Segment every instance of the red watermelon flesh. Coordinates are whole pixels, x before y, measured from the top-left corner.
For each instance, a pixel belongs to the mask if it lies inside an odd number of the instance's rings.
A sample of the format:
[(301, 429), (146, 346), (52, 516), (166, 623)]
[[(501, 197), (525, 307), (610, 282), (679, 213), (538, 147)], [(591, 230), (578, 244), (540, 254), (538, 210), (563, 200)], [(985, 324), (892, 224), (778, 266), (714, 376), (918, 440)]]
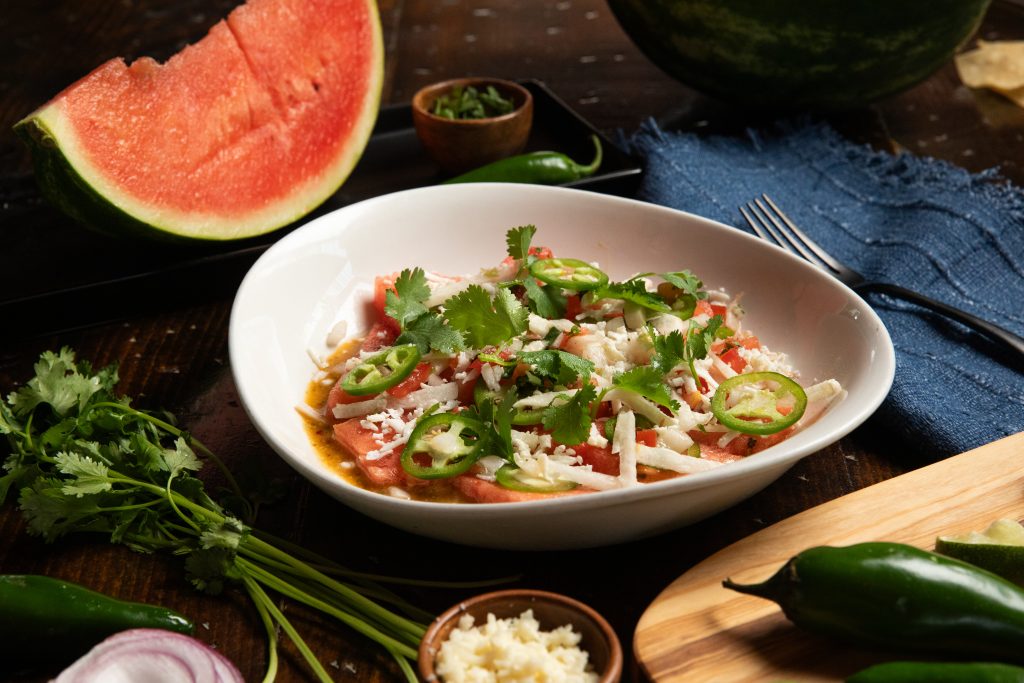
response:
[(213, 27), (208, 35), (162, 64), (143, 57), (129, 66), (117, 58), (101, 65), (16, 126), (32, 145), (39, 179), (44, 191), (70, 213), (102, 229), (126, 227), (205, 239), (230, 239), (263, 233), (297, 219), (323, 202), (345, 180), (364, 149), (376, 117), (383, 75), (383, 55), (379, 21), (374, 0), (250, 0)]

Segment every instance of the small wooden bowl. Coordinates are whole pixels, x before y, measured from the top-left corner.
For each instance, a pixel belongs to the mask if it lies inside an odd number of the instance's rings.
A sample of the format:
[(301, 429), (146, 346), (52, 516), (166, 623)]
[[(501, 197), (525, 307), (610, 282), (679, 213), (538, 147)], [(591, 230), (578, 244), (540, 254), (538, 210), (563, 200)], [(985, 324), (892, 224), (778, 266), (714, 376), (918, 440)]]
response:
[(485, 623), (489, 613), (500, 619), (517, 617), (530, 608), (543, 630), (548, 631), (568, 624), (581, 635), (580, 648), (588, 653), (591, 666), (599, 676), (599, 683), (619, 683), (622, 673), (623, 657), (620, 643), (614, 631), (604, 618), (591, 608), (581, 602), (560, 594), (536, 590), (517, 589), (486, 593), (455, 605), (439, 616), (428, 629), (419, 648), (418, 665), (421, 678), (428, 683), (440, 681), (434, 666), (435, 656), (464, 613), (473, 615), (475, 625)]
[[(526, 144), (532, 124), (533, 112), (533, 99), (529, 90), (514, 82), (500, 79), (479, 77), (454, 79), (432, 84), (421, 89), (413, 96), (412, 107), (414, 127), (421, 142), (428, 153), (444, 171), (454, 174), (461, 173), (497, 160), (520, 153)], [(510, 113), (499, 116), (479, 119), (449, 119), (431, 114), (435, 100), (456, 87), (474, 87), (482, 91), (490, 85), (513, 101), (514, 109)]]

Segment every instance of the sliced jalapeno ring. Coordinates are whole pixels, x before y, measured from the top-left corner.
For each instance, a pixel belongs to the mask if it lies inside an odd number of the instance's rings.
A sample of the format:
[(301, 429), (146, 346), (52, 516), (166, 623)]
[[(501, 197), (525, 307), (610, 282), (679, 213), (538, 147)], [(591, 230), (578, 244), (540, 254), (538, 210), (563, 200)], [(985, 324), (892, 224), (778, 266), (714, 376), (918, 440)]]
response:
[[(420, 419), (409, 438), (400, 458), (402, 467), (408, 474), (421, 479), (437, 479), (454, 477), (468, 470), (483, 453), (485, 426), (477, 420), (455, 413), (437, 413)], [(416, 455), (430, 458), (430, 464), (422, 464), (416, 460)]]
[(552, 482), (541, 478), (528, 475), (515, 465), (511, 464), (505, 464), (498, 469), (495, 476), (497, 483), (506, 488), (511, 490), (534, 493), (550, 493), (566, 491), (576, 488), (578, 484), (574, 482), (562, 480)]
[[(768, 371), (742, 374), (727, 379), (718, 386), (711, 403), (713, 413), (720, 423), (730, 429), (743, 433), (757, 435), (774, 434), (796, 423), (804, 413), (807, 403), (807, 397), (802, 387), (793, 380), (779, 373)], [(779, 410), (779, 403), (792, 397), (792, 407), (786, 415)], [(744, 390), (732, 406), (726, 406), (731, 392)], [(774, 383), (778, 388), (765, 388), (764, 383)]]
[(569, 258), (548, 258), (535, 261), (530, 267), (530, 273), (536, 278), (551, 285), (565, 289), (576, 291), (587, 291), (599, 288), (607, 284), (609, 279), (606, 273), (588, 263), (581, 260)]
[(357, 396), (376, 394), (396, 385), (410, 375), (422, 357), (416, 344), (405, 344), (388, 348), (358, 364), (341, 381), (341, 389), (350, 395)]

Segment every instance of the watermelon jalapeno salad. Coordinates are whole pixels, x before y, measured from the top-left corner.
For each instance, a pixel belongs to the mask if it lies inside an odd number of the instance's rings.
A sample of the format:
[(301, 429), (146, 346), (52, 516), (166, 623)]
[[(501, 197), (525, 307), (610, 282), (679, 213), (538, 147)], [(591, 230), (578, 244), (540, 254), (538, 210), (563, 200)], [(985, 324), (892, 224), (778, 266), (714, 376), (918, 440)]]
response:
[(448, 277), (414, 269), (376, 279), (375, 304), (378, 320), (360, 341), (352, 340), (320, 368), (307, 398), (308, 427), (323, 453), (359, 486), (398, 497), (453, 502), (509, 502), (629, 487), (712, 469), (779, 443), (814, 418), (844, 392), (832, 378), (804, 389), (783, 354), (771, 351), (741, 325), (742, 307), (722, 292), (708, 292), (692, 272), (645, 273), (615, 283), (594, 263), (554, 256), (549, 249), (531, 246), (536, 229), (525, 225), (507, 232), (508, 257), (474, 276)]

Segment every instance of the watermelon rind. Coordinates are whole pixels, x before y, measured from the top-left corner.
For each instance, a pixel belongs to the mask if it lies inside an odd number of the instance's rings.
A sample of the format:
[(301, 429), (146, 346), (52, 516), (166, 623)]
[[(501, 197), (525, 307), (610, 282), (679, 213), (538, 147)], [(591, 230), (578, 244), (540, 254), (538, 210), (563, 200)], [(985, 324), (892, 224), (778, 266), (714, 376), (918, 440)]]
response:
[(914, 86), (949, 61), (954, 51), (973, 35), (983, 19), (991, 0), (688, 0), (609, 0), (609, 5), (623, 29), (650, 60), (682, 83), (722, 100), (746, 106), (783, 109), (811, 108), (842, 109), (864, 105)]
[(370, 138), (379, 110), (384, 78), (384, 46), (378, 10), (374, 0), (367, 0), (373, 46), (372, 73), (368, 74), (368, 91), (342, 153), (334, 158), (334, 163), (283, 199), (271, 202), (243, 215), (220, 215), (214, 212), (172, 210), (155, 206), (130, 195), (100, 172), (80, 147), (73, 127), (62, 112), (58, 97), (15, 124), (13, 132), (30, 147), (35, 176), (43, 196), (70, 217), (99, 232), (118, 237), (133, 237), (172, 242), (220, 241), (237, 240), (266, 234), (302, 218), (333, 195), (349, 176), (361, 157)]

